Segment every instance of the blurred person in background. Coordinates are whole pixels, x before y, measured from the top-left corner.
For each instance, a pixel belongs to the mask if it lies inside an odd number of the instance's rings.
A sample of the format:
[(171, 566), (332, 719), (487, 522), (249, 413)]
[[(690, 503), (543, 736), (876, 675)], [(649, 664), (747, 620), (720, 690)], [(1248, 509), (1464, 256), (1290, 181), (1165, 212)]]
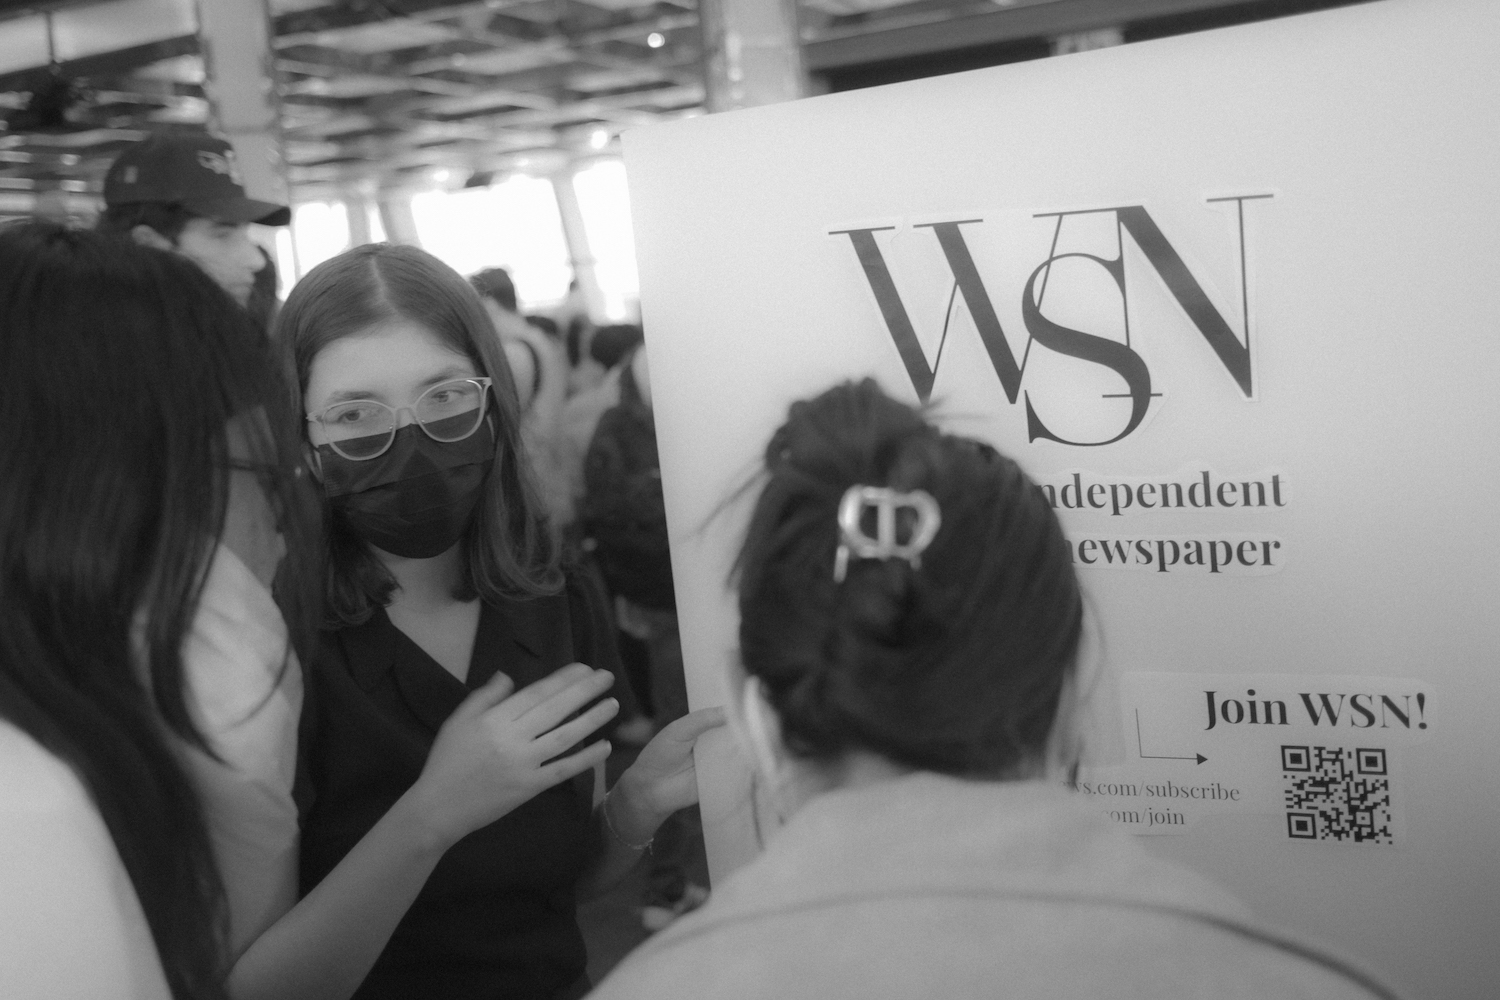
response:
[(566, 345), (562, 343), (562, 337), (557, 323), (552, 317), (533, 313), (525, 316), (526, 320), (553, 340), (562, 345), (566, 351)]
[(1282, 998), (1365, 1000), (1392, 995), (1364, 972), (1297, 937), (1256, 924), (1228, 892), (1184, 869), (1152, 858), (1137, 841), (1064, 785), (1076, 771), (1091, 721), (1096, 680), (1079, 674), (1085, 608), (1061, 526), (1042, 494), (1015, 463), (980, 441), (948, 435), (866, 379), (796, 404), (765, 450), (766, 477), (738, 559), (739, 662), (731, 668), (729, 722), (775, 817), (761, 855), (715, 887), (713, 899), (630, 954), (594, 993), (598, 1000), (912, 998)]
[[(600, 328), (589, 341), (589, 357), (574, 369), (575, 373), (586, 368), (589, 372), (585, 387), (576, 390), (565, 403), (560, 419), (560, 452), (568, 486), (572, 514), (565, 523), (575, 521), (577, 506), (584, 495), (583, 464), (598, 423), (604, 413), (620, 402), (621, 365), (644, 340), (641, 328), (631, 324), (617, 324)], [(573, 384), (583, 384), (576, 377)]]
[[(588, 342), (594, 328), (586, 297), (579, 280), (575, 278), (570, 281), (564, 300), (553, 310), (552, 317), (567, 353), (570, 369), (576, 371), (582, 360), (588, 356)], [(570, 383), (569, 395), (577, 390)]]
[[(591, 386), (568, 398), (561, 415), (556, 449), (567, 497), (560, 522), (566, 543), (588, 575), (597, 578), (609, 601), (613, 599), (596, 559), (585, 548), (586, 540), (579, 518), (580, 506), (585, 499), (584, 463), (597, 426), (604, 413), (619, 404), (622, 364), (644, 340), (640, 327), (624, 324), (600, 328), (587, 345), (593, 353), (586, 362), (599, 377), (591, 377)], [(618, 640), (627, 688), (633, 692), (633, 716), (620, 719), (616, 732), (623, 741), (639, 746), (650, 738), (653, 728), (647, 707), (650, 697), (650, 673), (648, 651), (643, 641), (629, 631), (619, 631)]]
[(572, 505), (561, 447), (561, 416), (567, 394), (569, 369), (564, 349), (557, 341), (520, 314), (514, 284), (505, 268), (490, 268), (474, 274), (469, 280), (478, 292), (501, 340), (514, 379), (522, 416), (522, 430), (544, 504), (553, 524), (560, 527), (570, 521)]
[(260, 328), (268, 332), (275, 308), (275, 274), (271, 271), (268, 290), (264, 276), (270, 263), (269, 256), (250, 238), (249, 225), (284, 226), (290, 223), (289, 207), (252, 199), (247, 196), (231, 144), (202, 132), (163, 132), (128, 147), (113, 162), (104, 181), (105, 208), (96, 225), (102, 231), (124, 235), (143, 245), (174, 252), (194, 262), (236, 301), (250, 309)]
[(588, 331), (580, 340), (580, 351), (570, 376), (570, 397), (588, 396), (601, 385), (635, 345), (642, 342), (641, 329), (636, 324), (622, 323), (602, 326)]
[[(622, 654), (633, 645), (642, 651), (645, 668), (642, 689), (656, 726), (665, 726), (689, 713), (667, 526), (645, 345), (635, 344), (614, 373), (619, 401), (599, 417), (584, 463), (585, 490), (578, 514), (584, 549), (599, 568), (613, 597), (617, 623), (624, 636)], [(648, 930), (657, 931), (707, 899), (707, 889), (691, 881), (690, 869), (704, 867), (701, 821), (695, 809), (673, 815), (657, 833), (641, 920)]]

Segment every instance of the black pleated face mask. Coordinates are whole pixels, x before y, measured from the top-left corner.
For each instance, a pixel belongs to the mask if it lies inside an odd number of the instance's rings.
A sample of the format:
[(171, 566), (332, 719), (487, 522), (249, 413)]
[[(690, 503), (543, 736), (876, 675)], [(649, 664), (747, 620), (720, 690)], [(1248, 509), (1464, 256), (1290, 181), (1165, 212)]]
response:
[(439, 555), (460, 540), (468, 526), (494, 460), (495, 434), (488, 417), (476, 432), (459, 442), (435, 442), (416, 423), (398, 429), (388, 450), (374, 459), (356, 461), (337, 454), (329, 445), (318, 445), (324, 491), (333, 509), (358, 537), (379, 549), (404, 558), (428, 558)]

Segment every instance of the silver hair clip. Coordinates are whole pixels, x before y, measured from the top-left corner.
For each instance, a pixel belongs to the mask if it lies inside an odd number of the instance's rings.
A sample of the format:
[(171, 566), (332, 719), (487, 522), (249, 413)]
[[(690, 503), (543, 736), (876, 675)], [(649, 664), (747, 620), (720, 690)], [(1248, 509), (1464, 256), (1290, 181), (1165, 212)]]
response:
[[(885, 559), (896, 557), (904, 559), (915, 569), (920, 569), (921, 555), (933, 540), (941, 524), (941, 514), (936, 500), (926, 491), (918, 490), (903, 492), (881, 487), (854, 485), (846, 491), (840, 503), (838, 518), (841, 534), (834, 567), (834, 581), (844, 582), (851, 554), (860, 559)], [(907, 541), (901, 544), (897, 539), (897, 512), (910, 509), (915, 515)], [(876, 510), (876, 536), (868, 535), (863, 528), (864, 513), (869, 509)]]

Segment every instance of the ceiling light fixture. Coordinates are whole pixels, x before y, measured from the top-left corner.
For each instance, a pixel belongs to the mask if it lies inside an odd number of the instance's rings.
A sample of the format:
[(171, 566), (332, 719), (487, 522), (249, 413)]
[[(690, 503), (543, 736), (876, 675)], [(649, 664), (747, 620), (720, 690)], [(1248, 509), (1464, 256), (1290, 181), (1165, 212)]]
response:
[(648, 46), (654, 49), (663, 47), (666, 43), (666, 37), (660, 32), (651, 32), (647, 37), (647, 42)]
[(610, 141), (611, 137), (609, 131), (605, 128), (600, 127), (591, 131), (589, 138), (589, 145), (596, 150), (602, 150)]

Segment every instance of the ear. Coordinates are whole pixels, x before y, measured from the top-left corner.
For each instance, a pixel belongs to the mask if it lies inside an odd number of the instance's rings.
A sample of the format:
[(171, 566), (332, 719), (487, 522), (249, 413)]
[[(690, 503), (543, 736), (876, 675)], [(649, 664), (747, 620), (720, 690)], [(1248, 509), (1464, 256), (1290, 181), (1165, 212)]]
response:
[(144, 224), (140, 224), (133, 227), (130, 231), (130, 236), (137, 244), (157, 249), (171, 251), (176, 249), (175, 244), (153, 228)]

